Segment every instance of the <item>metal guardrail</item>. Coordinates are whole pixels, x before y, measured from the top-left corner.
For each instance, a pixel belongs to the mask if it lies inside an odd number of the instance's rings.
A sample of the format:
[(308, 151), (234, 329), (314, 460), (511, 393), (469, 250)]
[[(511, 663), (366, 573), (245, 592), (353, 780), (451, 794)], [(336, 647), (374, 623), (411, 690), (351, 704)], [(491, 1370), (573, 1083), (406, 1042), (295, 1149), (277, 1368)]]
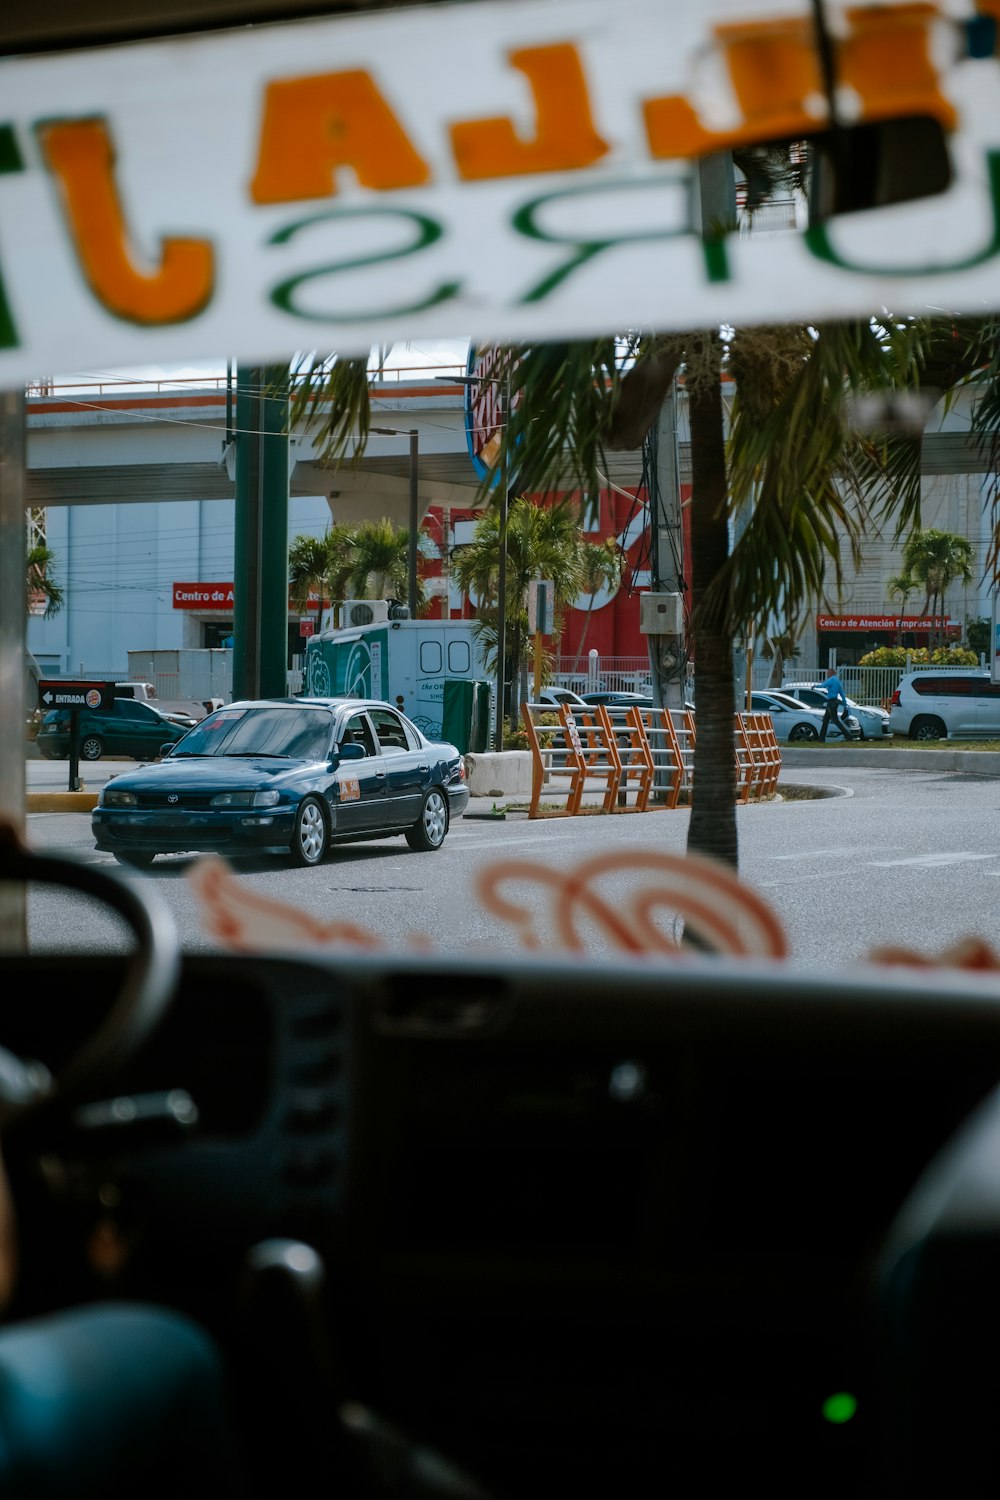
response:
[[(587, 713), (562, 703), (557, 713), (550, 704), (523, 703), (520, 709), (532, 757), (532, 790), (529, 818), (573, 816), (582, 813), (584, 792), (602, 793), (601, 809), (604, 813), (637, 812), (675, 808), (692, 783), (696, 726), (693, 712), (631, 706), (614, 711), (600, 704)], [(769, 714), (734, 714), (733, 742), (737, 776), (736, 798), (741, 804), (774, 796), (781, 765), (781, 753)], [(566, 797), (563, 806), (543, 810), (542, 795)]]

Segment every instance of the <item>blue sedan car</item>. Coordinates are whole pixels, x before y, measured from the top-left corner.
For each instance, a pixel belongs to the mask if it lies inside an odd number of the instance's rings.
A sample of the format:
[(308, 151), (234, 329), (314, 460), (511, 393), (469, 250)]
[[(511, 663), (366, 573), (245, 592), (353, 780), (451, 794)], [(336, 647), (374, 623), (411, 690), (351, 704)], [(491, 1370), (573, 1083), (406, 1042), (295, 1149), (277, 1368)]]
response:
[(213, 712), (175, 744), (163, 747), (161, 762), (115, 777), (103, 789), (91, 820), (97, 848), (112, 853), (122, 864), (146, 868), (160, 852), (210, 852), (234, 855), (265, 851), (285, 852), (301, 867), (320, 864), (333, 843), (401, 834), (416, 851), (433, 851), (442, 845), (452, 816), (464, 812), (469, 796), (462, 756), (453, 744), (429, 741), (406, 717), (385, 702), (348, 697), (235, 702)]

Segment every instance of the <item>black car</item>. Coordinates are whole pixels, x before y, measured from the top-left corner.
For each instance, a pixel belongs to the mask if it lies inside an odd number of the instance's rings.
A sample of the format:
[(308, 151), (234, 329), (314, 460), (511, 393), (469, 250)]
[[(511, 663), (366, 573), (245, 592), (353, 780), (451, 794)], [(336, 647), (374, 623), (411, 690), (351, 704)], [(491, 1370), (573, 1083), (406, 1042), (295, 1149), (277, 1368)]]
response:
[(229, 855), (273, 850), (290, 854), (295, 863), (309, 867), (322, 861), (332, 843), (402, 834), (414, 850), (431, 851), (441, 847), (452, 815), (464, 812), (469, 795), (462, 755), (452, 743), (430, 741), (403, 715), (384, 701), (350, 698), (237, 701), (210, 714), (165, 753), (162, 762), (115, 778), (103, 789), (91, 820), (97, 846), (127, 865), (147, 867), (159, 853), (212, 851)]
[[(105, 757), (125, 756), (139, 760), (155, 759), (159, 754), (163, 745), (180, 739), (197, 721), (190, 717), (180, 724), (152, 705), (127, 698), (116, 698), (110, 708), (103, 711), (79, 710), (79, 755), (82, 760), (95, 761)], [(70, 750), (70, 731), (71, 711), (65, 707), (46, 711), (36, 734), (39, 754), (48, 759), (66, 759)]]

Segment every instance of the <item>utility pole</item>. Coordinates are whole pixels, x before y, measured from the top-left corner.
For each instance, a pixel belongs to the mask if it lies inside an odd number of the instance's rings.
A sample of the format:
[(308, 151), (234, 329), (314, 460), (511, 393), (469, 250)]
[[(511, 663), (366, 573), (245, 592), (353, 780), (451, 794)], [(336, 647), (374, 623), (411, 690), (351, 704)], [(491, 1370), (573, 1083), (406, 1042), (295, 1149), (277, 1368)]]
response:
[[(662, 405), (650, 447), (652, 477), (650, 514), (651, 534), (651, 592), (683, 595), (683, 549), (677, 427), (678, 401), (676, 378)], [(678, 710), (683, 708), (686, 657), (683, 637), (649, 633), (647, 640), (655, 706)]]
[[(508, 492), (509, 480), (507, 435), (505, 430), (501, 450), (499, 510), (497, 632), (497, 673), (498, 695), (494, 748), (497, 753), (503, 751), (506, 695), (506, 603)], [(501, 421), (506, 426), (509, 409), (510, 378), (508, 369), (504, 384), (504, 399)]]
[(418, 547), (419, 503), (418, 469), (419, 465), (418, 429), (409, 429), (409, 534), (408, 557), (408, 605), (410, 618), (415, 620), (417, 616)]

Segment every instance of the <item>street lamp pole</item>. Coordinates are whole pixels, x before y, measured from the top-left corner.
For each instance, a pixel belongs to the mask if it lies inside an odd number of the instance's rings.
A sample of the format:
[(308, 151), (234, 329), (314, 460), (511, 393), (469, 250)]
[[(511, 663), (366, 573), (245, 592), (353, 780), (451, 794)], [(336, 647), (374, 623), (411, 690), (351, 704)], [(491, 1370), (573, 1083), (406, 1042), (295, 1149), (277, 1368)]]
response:
[(417, 616), (418, 494), (418, 429), (409, 429), (409, 527), (408, 566), (408, 606), (410, 618), (415, 620)]
[[(501, 458), (499, 514), (498, 562), (497, 647), (497, 665), (498, 697), (494, 747), (496, 752), (502, 752), (506, 697), (506, 592), (507, 563), (508, 473), (508, 445), (505, 432), (501, 447)], [(508, 370), (504, 384), (504, 399), (501, 421), (506, 424), (509, 405), (510, 379)]]
[[(509, 491), (508, 447), (505, 433), (501, 448), (501, 463), (499, 479), (499, 505), (497, 632), (496, 670), (497, 682), (497, 697), (494, 750), (501, 753), (503, 747), (503, 739), (506, 678), (506, 622), (507, 534)], [(510, 404), (510, 367), (505, 370), (503, 380), (493, 377), (438, 375), (435, 379), (468, 387), (483, 384), (499, 384), (503, 392), (503, 404), (500, 416), (501, 426), (507, 423)]]
[[(411, 619), (417, 619), (417, 605), (419, 501), (419, 437), (417, 429), (409, 429), (409, 520), (407, 586), (409, 615)], [(404, 435), (401, 430), (374, 426), (369, 430), (379, 435)]]

